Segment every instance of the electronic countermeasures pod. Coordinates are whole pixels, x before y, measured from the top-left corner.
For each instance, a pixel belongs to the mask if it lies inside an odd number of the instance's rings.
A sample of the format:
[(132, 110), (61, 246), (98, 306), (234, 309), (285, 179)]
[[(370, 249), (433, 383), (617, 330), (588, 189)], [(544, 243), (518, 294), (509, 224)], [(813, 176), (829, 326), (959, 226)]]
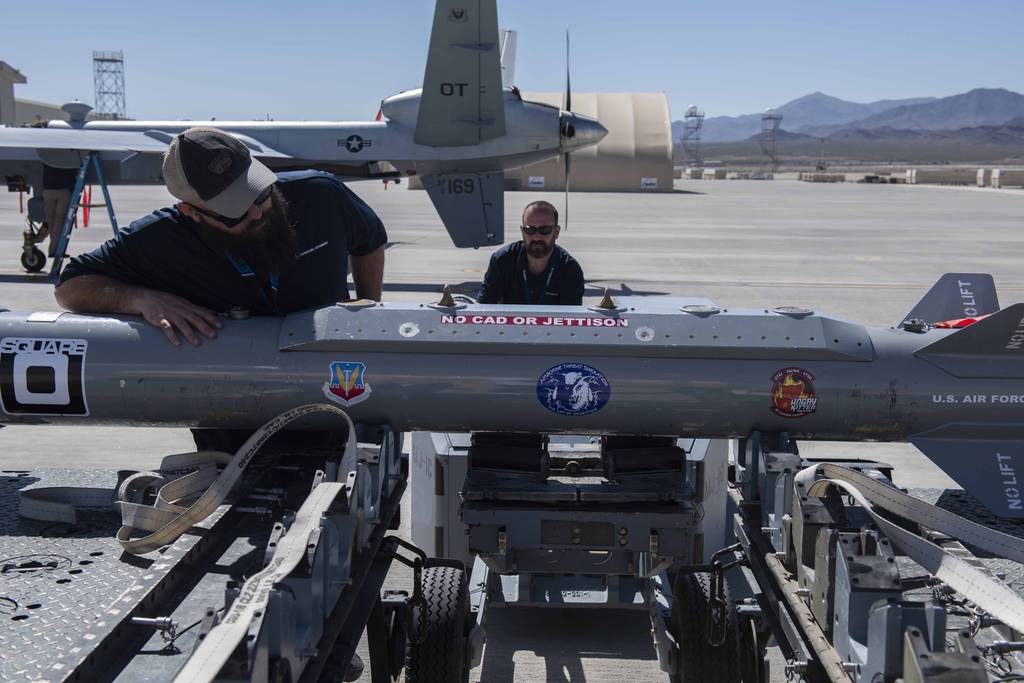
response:
[[(162, 333), (138, 318), (45, 313), (0, 312), (0, 422), (26, 424), (105, 424), (252, 429), (291, 407), (322, 400), (343, 407), (357, 421), (389, 424), (397, 430), (481, 431), (743, 437), (753, 432), (787, 432), (791, 438), (852, 441), (910, 441), (995, 513), (1024, 518), (1024, 303), (1000, 310), (990, 275), (950, 274), (943, 277), (898, 326), (872, 329), (805, 309), (722, 310), (707, 300), (623, 297), (608, 308), (390, 304), (342, 304), (276, 318), (226, 319), (217, 339), (198, 347), (169, 345)], [(306, 429), (332, 426), (311, 418), (297, 426)]]

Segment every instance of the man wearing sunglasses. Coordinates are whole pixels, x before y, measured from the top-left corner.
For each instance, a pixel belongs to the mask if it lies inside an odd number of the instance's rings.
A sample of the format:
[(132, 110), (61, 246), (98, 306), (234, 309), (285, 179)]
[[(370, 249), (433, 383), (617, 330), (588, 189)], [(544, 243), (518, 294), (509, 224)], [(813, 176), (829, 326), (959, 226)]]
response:
[(140, 315), (162, 330), (172, 344), (180, 345), (179, 335), (198, 347), (202, 336), (213, 340), (221, 324), (217, 315), (239, 306), (254, 315), (278, 315), (349, 299), (347, 276), (350, 256), (357, 297), (377, 300), (381, 298), (386, 230), (374, 212), (342, 183), (329, 174), (311, 171), (276, 174), (250, 155), (248, 148), (229, 134), (212, 127), (194, 127), (173, 138), (164, 159), (163, 172), (168, 192), (181, 201), (135, 222), (94, 251), (72, 258), (63, 272), (55, 293), (59, 305), (76, 312)]
[(584, 275), (579, 263), (566, 251), (555, 244), (559, 234), (558, 213), (553, 205), (545, 201), (534, 201), (525, 207), (521, 223), (522, 240), (502, 247), (493, 254), (477, 298), (480, 303), (526, 304), (531, 305), (581, 305), (584, 291)]

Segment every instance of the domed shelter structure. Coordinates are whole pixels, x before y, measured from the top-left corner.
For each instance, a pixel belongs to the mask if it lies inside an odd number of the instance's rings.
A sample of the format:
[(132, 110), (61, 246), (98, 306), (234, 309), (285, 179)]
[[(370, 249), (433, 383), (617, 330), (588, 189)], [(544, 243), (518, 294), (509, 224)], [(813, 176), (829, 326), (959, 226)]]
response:
[[(573, 111), (595, 118), (608, 129), (608, 135), (597, 145), (572, 153), (570, 191), (619, 192), (671, 192), (673, 184), (671, 122), (665, 93), (575, 93), (571, 94)], [(561, 159), (556, 158), (509, 172), (506, 176), (506, 190), (564, 190), (564, 165)], [(523, 99), (561, 107), (563, 93), (522, 92)]]

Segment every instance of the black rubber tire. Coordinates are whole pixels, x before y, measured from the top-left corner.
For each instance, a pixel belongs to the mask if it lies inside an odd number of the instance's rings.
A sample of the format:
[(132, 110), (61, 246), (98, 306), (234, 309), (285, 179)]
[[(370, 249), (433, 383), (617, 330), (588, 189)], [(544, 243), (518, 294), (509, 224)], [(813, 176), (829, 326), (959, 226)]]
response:
[(271, 683), (292, 683), (292, 678), (289, 659), (284, 658), (275, 658), (270, 660), (268, 668), (268, 681)]
[(739, 623), (741, 663), (740, 670), (743, 683), (762, 683), (762, 661), (765, 653), (760, 641), (754, 621), (748, 618), (740, 618)]
[(345, 683), (359, 680), (362, 676), (365, 670), (365, 666), (361, 656), (357, 653), (353, 653), (352, 658), (349, 663), (348, 667), (342, 678)]
[[(468, 681), (469, 669), (466, 659), (468, 608), (468, 580), (464, 570), (451, 567), (429, 567), (422, 570), (422, 591), (425, 602), (425, 636), (420, 643), (407, 642), (406, 651), (405, 674), (407, 683), (461, 683)], [(422, 618), (414, 608), (411, 618), (413, 623)]]
[(44, 253), (37, 248), (33, 247), (31, 251), (27, 253), (23, 252), (21, 256), (21, 263), (24, 269), (29, 272), (38, 272), (42, 270), (46, 262), (46, 257)]
[(674, 683), (738, 683), (741, 679), (739, 637), (736, 610), (726, 581), (725, 587), (725, 600), (728, 607), (724, 610), (726, 634), (724, 642), (718, 646), (712, 646), (707, 639), (708, 619), (712, 582), (710, 573), (679, 573), (675, 581), (672, 623), (675, 637), (679, 646), (679, 675), (671, 677)]

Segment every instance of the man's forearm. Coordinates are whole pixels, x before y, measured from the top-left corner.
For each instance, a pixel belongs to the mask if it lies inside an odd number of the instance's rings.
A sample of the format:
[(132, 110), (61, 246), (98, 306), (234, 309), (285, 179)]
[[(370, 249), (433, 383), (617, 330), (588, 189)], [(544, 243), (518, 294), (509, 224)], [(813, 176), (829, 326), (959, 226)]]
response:
[(66, 281), (55, 289), (55, 297), (58, 304), (69, 311), (84, 313), (109, 313), (134, 315), (140, 313), (139, 298), (146, 290), (141, 287), (130, 285), (104, 275), (82, 275)]
[(210, 340), (216, 337), (216, 330), (222, 326), (215, 312), (172, 293), (131, 285), (103, 275), (82, 275), (66, 281), (56, 288), (55, 295), (58, 304), (64, 308), (77, 313), (109, 313), (129, 315), (139, 315), (149, 323), (160, 329), (172, 344), (180, 346), (179, 333), (194, 346), (199, 346), (201, 341), (197, 332)]
[(382, 297), (382, 286), (385, 256), (385, 247), (381, 246), (377, 250), (364, 255), (351, 257), (352, 274), (355, 285), (357, 298), (380, 301)]

